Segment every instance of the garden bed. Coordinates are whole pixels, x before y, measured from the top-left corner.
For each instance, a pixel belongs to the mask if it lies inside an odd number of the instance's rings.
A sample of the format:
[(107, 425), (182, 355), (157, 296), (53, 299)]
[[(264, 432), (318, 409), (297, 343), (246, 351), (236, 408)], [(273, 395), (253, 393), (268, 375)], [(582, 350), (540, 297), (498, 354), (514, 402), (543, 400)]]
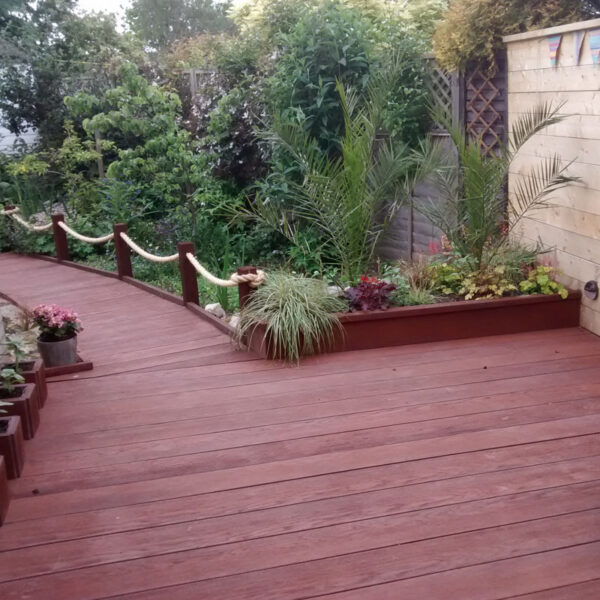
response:
[[(394, 308), (367, 312), (341, 313), (339, 317), (344, 333), (338, 335), (330, 351), (337, 352), (469, 338), (578, 326), (581, 295), (580, 291), (572, 291), (565, 300), (557, 295), (529, 295), (470, 301), (447, 302), (435, 304)], [(258, 325), (246, 341), (248, 348), (263, 357), (271, 357), (272, 352), (269, 343), (265, 339), (266, 325)]]

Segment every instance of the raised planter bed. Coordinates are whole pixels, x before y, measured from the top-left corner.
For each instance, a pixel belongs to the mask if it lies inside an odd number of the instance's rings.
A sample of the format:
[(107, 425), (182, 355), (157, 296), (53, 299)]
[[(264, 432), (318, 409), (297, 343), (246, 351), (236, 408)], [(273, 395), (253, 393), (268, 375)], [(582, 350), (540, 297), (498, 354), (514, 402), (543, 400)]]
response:
[[(43, 407), (47, 399), (47, 389), (46, 374), (44, 364), (41, 359), (23, 361), (19, 365), (20, 373), (24, 378), (26, 383), (36, 384), (38, 395), (39, 408)], [(15, 368), (15, 363), (4, 363), (1, 368)]]
[(4, 457), (8, 480), (20, 477), (24, 463), (24, 444), (20, 418), (15, 416), (0, 416), (0, 456)]
[[(488, 336), (578, 326), (579, 320), (581, 292), (574, 291), (564, 301), (559, 295), (536, 295), (509, 297), (485, 300), (451, 302), (409, 307), (400, 307), (382, 311), (343, 313), (339, 316), (345, 335), (339, 335), (330, 351), (336, 352)], [(246, 340), (248, 348), (263, 357), (272, 358), (272, 349), (265, 337), (266, 325), (259, 325)]]
[(12, 404), (3, 408), (5, 414), (11, 416), (18, 416), (21, 418), (23, 434), (24, 439), (28, 440), (33, 438), (39, 426), (40, 421), (39, 408), (39, 404), (37, 388), (36, 384), (15, 385), (14, 396), (0, 398), (4, 401)]
[(0, 455), (0, 525), (3, 524), (7, 514), (10, 501), (10, 494), (8, 486), (8, 480), (6, 466), (4, 457)]

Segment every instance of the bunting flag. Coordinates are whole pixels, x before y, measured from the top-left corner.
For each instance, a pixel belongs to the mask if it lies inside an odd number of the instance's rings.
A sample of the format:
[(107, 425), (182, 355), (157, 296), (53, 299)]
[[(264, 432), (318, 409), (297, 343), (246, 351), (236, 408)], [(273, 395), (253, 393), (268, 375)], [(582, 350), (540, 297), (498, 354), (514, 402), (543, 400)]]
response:
[(583, 47), (583, 43), (585, 38), (585, 31), (579, 31), (575, 33), (574, 44), (575, 46), (574, 51), (575, 61), (575, 65), (579, 65), (581, 59), (581, 55)]
[(600, 64), (600, 29), (589, 31), (589, 38), (590, 48), (592, 56), (593, 64), (596, 65)]
[(562, 35), (558, 34), (560, 35), (549, 36), (548, 39), (549, 50), (551, 66), (555, 68), (558, 64), (558, 61), (560, 46), (562, 38)]

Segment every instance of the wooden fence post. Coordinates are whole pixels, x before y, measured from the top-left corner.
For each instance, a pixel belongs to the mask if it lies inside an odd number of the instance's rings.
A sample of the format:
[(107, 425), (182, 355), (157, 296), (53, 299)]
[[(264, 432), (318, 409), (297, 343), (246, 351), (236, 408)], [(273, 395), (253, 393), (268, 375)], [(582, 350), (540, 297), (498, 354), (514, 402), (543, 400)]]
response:
[(190, 242), (182, 242), (178, 244), (179, 262), (179, 266), (182, 284), (182, 293), (184, 304), (191, 303), (199, 305), (199, 298), (197, 277), (197, 273), (195, 269), (188, 259), (186, 255), (188, 253), (194, 254), (194, 244)]
[[(239, 298), (239, 302), (240, 308), (241, 310), (250, 298), (255, 289), (251, 287), (249, 283), (240, 283), (238, 286)], [(258, 270), (253, 266), (246, 266), (244, 267), (240, 267), (236, 270), (238, 275), (243, 275), (251, 273), (256, 274)]]
[(59, 222), (64, 222), (64, 215), (61, 213), (51, 215), (53, 230), (53, 234), (56, 250), (56, 256), (58, 261), (62, 261), (69, 260), (69, 252), (67, 236), (66, 232), (59, 226)]
[(133, 274), (131, 262), (131, 255), (129, 247), (120, 236), (121, 233), (127, 233), (127, 225), (120, 223), (113, 225), (114, 240), (117, 266), (117, 270), (119, 278), (122, 278), (126, 276), (133, 277)]

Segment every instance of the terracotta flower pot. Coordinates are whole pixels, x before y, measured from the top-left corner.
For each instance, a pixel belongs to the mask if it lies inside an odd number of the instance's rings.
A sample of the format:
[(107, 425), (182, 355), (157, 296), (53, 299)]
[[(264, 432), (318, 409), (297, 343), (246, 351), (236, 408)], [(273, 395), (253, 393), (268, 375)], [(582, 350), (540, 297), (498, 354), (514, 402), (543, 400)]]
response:
[(3, 524), (7, 514), (10, 501), (10, 494), (8, 486), (8, 482), (7, 471), (4, 457), (0, 455), (0, 526)]
[[(18, 371), (24, 378), (26, 383), (34, 383), (37, 388), (39, 405), (40, 409), (44, 406), (47, 398), (47, 384), (44, 363), (40, 358), (35, 360), (27, 360), (20, 363)], [(8, 368), (15, 369), (15, 363), (4, 363), (1, 368)]]
[(46, 367), (55, 367), (73, 364), (77, 362), (77, 337), (75, 334), (73, 337), (57, 341), (44, 341), (38, 338), (37, 343), (38, 349), (41, 356)]
[(16, 416), (7, 417), (0, 414), (0, 456), (4, 457), (7, 475), (8, 479), (14, 479), (19, 477), (22, 471), (24, 463), (24, 445), (20, 418)]
[(5, 415), (14, 416), (18, 416), (21, 418), (23, 434), (24, 439), (30, 439), (34, 437), (40, 423), (38, 393), (35, 384), (26, 384), (22, 385), (16, 385), (13, 394), (9, 396), (4, 394), (4, 390), (0, 390), (0, 400), (12, 404), (2, 407)]

